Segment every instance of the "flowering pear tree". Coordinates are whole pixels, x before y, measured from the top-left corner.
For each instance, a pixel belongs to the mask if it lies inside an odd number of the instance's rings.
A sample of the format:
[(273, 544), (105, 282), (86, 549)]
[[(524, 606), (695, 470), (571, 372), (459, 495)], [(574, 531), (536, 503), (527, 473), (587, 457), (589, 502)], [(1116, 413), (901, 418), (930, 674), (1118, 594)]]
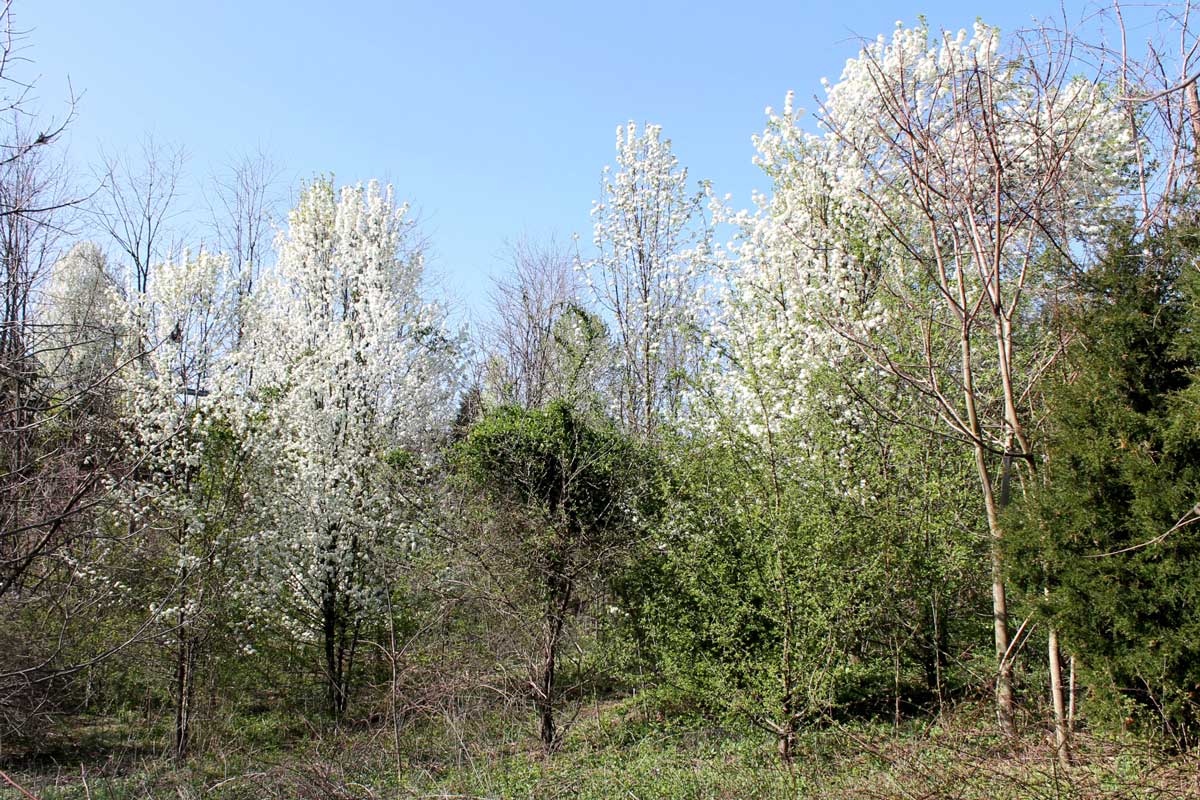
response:
[(119, 283), (111, 274), (105, 256), (98, 246), (90, 242), (80, 242), (52, 265), (42, 315), (48, 341), (40, 357), (60, 391), (89, 393), (118, 366), (123, 347), (126, 304)]
[(338, 189), (322, 179), (306, 189), (277, 239), (277, 271), (260, 282), (248, 335), (247, 364), (255, 368), (256, 446), (267, 480), (261, 532), (255, 541), (264, 611), (282, 616), (292, 635), (321, 646), (330, 711), (336, 716), (344, 712), (349, 699), (355, 652), (363, 624), (386, 607), (386, 554), (416, 544), (404, 504), (391, 493), (396, 452), (420, 453), (451, 417), (460, 339), (447, 330), (444, 309), (421, 298), (422, 254), (415, 245), (406, 206), (395, 204), (391, 191), (374, 183)]
[(146, 564), (165, 564), (148, 582), (157, 635), (170, 644), (174, 657), (175, 757), (184, 758), (191, 740), (196, 673), (203, 646), (221, 617), (221, 604), (230, 592), (239, 545), (236, 517), (240, 509), (240, 481), (247, 455), (245, 443), (231, 434), (242, 404), (234, 382), (235, 293), (229, 288), (237, 282), (228, 258), (200, 251), (154, 267), (155, 280), (144, 295), (131, 297), (127, 314), (140, 319), (134, 326), (150, 345), (137, 367), (123, 373), (123, 432), (129, 479), (114, 487), (119, 513), (127, 518), (130, 532), (136, 531)]
[[(801, 298), (803, 310), (793, 315), (813, 337), (780, 350), (785, 355), (835, 334), (866, 359), (876, 373), (890, 378), (929, 405), (948, 431), (972, 450), (991, 537), (998, 716), (1003, 731), (1013, 732), (1011, 675), (1012, 657), (1000, 552), (1001, 514), (1014, 462), (1032, 470), (1035, 456), (1027, 433), (1038, 380), (1059, 350), (1055, 339), (1035, 323), (1036, 311), (1062, 289), (1061, 279), (1087, 252), (1097, 226), (1124, 179), (1130, 148), (1119, 110), (1097, 83), (1069, 75), (1067, 57), (1023, 42), (1003, 52), (997, 31), (978, 23), (972, 32), (934, 34), (923, 24), (868, 43), (828, 90), (818, 113), (820, 133), (803, 133), (790, 100), (758, 140), (759, 160), (774, 180), (774, 195), (762, 203), (746, 245), (753, 259), (778, 262), (791, 297)], [(883, 413), (899, 418), (877, 392), (871, 399)]]
[(681, 167), (660, 127), (652, 124), (639, 131), (633, 122), (616, 130), (616, 168), (604, 168), (601, 200), (593, 204), (593, 243), (599, 254), (587, 264), (588, 279), (598, 302), (610, 318), (621, 359), (614, 413), (630, 431), (651, 437), (661, 419), (675, 419), (680, 411), (685, 375), (694, 356), (691, 308), (710, 238), (703, 216), (704, 191), (689, 192), (687, 170)]

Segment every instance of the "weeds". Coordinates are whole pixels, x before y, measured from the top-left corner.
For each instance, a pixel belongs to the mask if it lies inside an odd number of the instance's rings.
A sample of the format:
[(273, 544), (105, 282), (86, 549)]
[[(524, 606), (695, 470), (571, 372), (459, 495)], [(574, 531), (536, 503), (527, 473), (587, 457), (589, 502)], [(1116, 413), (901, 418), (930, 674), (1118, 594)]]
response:
[(861, 721), (832, 724), (800, 733), (791, 768), (781, 766), (772, 738), (685, 715), (664, 716), (629, 701), (594, 704), (569, 733), (559, 753), (546, 757), (533, 727), (524, 716), (506, 713), (411, 720), (401, 729), (402, 767), (397, 771), (391, 725), (364, 724), (315, 729), (279, 714), (249, 715), (210, 722), (206, 750), (181, 769), (174, 766), (153, 727), (139, 731), (131, 719), (94, 725), (75, 760), (54, 755), (25, 759), (4, 769), (11, 781), (37, 800), (142, 800), (161, 797), (266, 800), (272, 798), (304, 800), (474, 800), (482, 798), (675, 800), (735, 798), (909, 800), (929, 798), (964, 800), (1090, 800), (1094, 798), (1171, 800), (1200, 797), (1200, 753), (1167, 756), (1140, 739), (1081, 732), (1075, 743), (1076, 763), (1069, 771), (1058, 768), (1043, 728), (1030, 725), (1015, 743), (997, 736), (985, 706), (966, 706), (938, 718), (895, 726)]

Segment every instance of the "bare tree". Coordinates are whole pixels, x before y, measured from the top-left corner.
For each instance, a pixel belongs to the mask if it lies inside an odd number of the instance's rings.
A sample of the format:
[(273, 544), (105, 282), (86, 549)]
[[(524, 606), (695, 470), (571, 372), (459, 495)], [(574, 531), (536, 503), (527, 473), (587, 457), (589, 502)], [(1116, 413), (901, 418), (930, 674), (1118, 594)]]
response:
[[(241, 314), (243, 303), (250, 295), (263, 265), (272, 255), (271, 242), (272, 226), (277, 214), (277, 186), (280, 170), (267, 154), (259, 150), (243, 157), (212, 178), (209, 200), (210, 225), (218, 250), (230, 258), (232, 271), (236, 278), (235, 286), (237, 313)], [(235, 337), (240, 341), (245, 326), (239, 317)]]
[(0, 4), (0, 117), (5, 121), (0, 143), (0, 330), (0, 725), (17, 730), (51, 706), (59, 681), (114, 650), (106, 645), (68, 666), (59, 660), (72, 643), (72, 628), (95, 613), (98, 595), (78, 590), (77, 569), (86, 564), (100, 537), (87, 523), (89, 511), (103, 502), (114, 462), (102, 418), (97, 412), (117, 367), (90, 363), (86, 369), (63, 369), (65, 352), (89, 348), (101, 337), (87, 310), (96, 296), (84, 292), (72, 299), (80, 312), (65, 319), (47, 313), (47, 289), (63, 236), (83, 198), (72, 190), (55, 142), (73, 118), (74, 98), (64, 119), (41, 124), (26, 108), (32, 85), (15, 78), (10, 70), (20, 59), (21, 34), (14, 29), (11, 3)]
[(502, 402), (536, 409), (564, 392), (563, 377), (557, 370), (554, 336), (556, 321), (579, 302), (580, 283), (574, 268), (574, 257), (553, 240), (541, 245), (528, 239), (520, 239), (509, 248), (510, 273), (496, 280), (491, 293), (494, 317), (485, 330), (488, 361), (486, 379), (490, 392)]
[(0, 118), (5, 120), (4, 141), (0, 142), (0, 277), (3, 293), (0, 321), (0, 467), (0, 598), (14, 585), (31, 562), (50, 542), (42, 543), (42, 532), (30, 527), (33, 515), (51, 509), (29, 499), (42, 493), (38, 478), (45, 455), (36, 451), (41, 429), (56, 401), (46, 393), (39, 354), (46, 347), (45, 327), (39, 324), (37, 290), (44, 284), (62, 232), (77, 201), (69, 192), (62, 160), (50, 148), (73, 117), (73, 97), (65, 120), (39, 128), (25, 107), (32, 85), (14, 78), (11, 68), (18, 60), (23, 37), (13, 26), (11, 2), (4, 2), (0, 7)]
[[(1117, 0), (1099, 16), (1100, 35), (1080, 46), (1097, 61), (1106, 80), (1119, 88), (1136, 154), (1137, 204), (1142, 230), (1171, 225), (1176, 214), (1186, 207), (1179, 200), (1190, 195), (1200, 178), (1200, 87), (1200, 29), (1190, 0), (1129, 8)], [(1145, 39), (1131, 41), (1131, 31)]]
[(146, 294), (153, 265), (166, 257), (172, 246), (169, 224), (179, 210), (177, 206), (180, 195), (179, 183), (186, 156), (182, 146), (163, 144), (148, 136), (141, 146), (140, 158), (128, 154), (103, 156), (104, 188), (94, 210), (99, 225), (128, 259), (134, 281), (131, 288), (138, 296)]

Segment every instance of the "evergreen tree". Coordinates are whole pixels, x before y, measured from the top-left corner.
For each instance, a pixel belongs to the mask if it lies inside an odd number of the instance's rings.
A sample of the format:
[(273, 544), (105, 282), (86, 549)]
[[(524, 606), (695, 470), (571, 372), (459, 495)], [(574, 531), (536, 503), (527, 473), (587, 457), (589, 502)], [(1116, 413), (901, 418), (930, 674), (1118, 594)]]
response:
[(1200, 466), (1200, 427), (1196, 426), (1198, 289), (1193, 263), (1198, 249), (1195, 230), (1140, 241), (1129, 236), (1111, 247), (1100, 268), (1086, 277), (1078, 308), (1066, 316), (1075, 333), (1069, 376), (1050, 393), (1045, 465), (1037, 482), (1014, 510), (1014, 531), (1009, 547), (1020, 556), (1010, 560), (1015, 578), (1061, 631), (1064, 645), (1078, 657), (1102, 717), (1149, 722), (1183, 746), (1196, 734), (1200, 673), (1200, 526), (1195, 525)]

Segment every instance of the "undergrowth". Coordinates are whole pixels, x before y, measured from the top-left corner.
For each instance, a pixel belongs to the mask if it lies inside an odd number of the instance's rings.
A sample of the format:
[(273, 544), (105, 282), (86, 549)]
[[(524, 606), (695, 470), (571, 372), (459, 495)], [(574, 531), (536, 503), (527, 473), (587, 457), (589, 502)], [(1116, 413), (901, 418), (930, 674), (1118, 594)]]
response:
[(1060, 770), (1043, 729), (1029, 724), (1017, 742), (1005, 742), (993, 731), (989, 714), (981, 706), (965, 706), (941, 717), (893, 725), (876, 722), (833, 723), (803, 732), (790, 765), (780, 762), (773, 740), (750, 730), (725, 727), (699, 717), (665, 716), (630, 699), (592, 707), (578, 718), (556, 753), (545, 755), (528, 720), (504, 716), (412, 720), (396, 729), (388, 722), (317, 728), (278, 714), (247, 715), (209, 721), (204, 749), (181, 766), (164, 756), (164, 731), (126, 719), (95, 720), (71, 746), (61, 742), (39, 753), (9, 758), (3, 769), (11, 782), (4, 787), (12, 796), (42, 800), (141, 800), (145, 798), (321, 798), (367, 800), (390, 798), (535, 798), (626, 799), (743, 798), (957, 798), (964, 800), (1050, 800), (1104, 798), (1200, 798), (1200, 753), (1168, 754), (1137, 738), (1080, 731), (1075, 740), (1074, 766)]

